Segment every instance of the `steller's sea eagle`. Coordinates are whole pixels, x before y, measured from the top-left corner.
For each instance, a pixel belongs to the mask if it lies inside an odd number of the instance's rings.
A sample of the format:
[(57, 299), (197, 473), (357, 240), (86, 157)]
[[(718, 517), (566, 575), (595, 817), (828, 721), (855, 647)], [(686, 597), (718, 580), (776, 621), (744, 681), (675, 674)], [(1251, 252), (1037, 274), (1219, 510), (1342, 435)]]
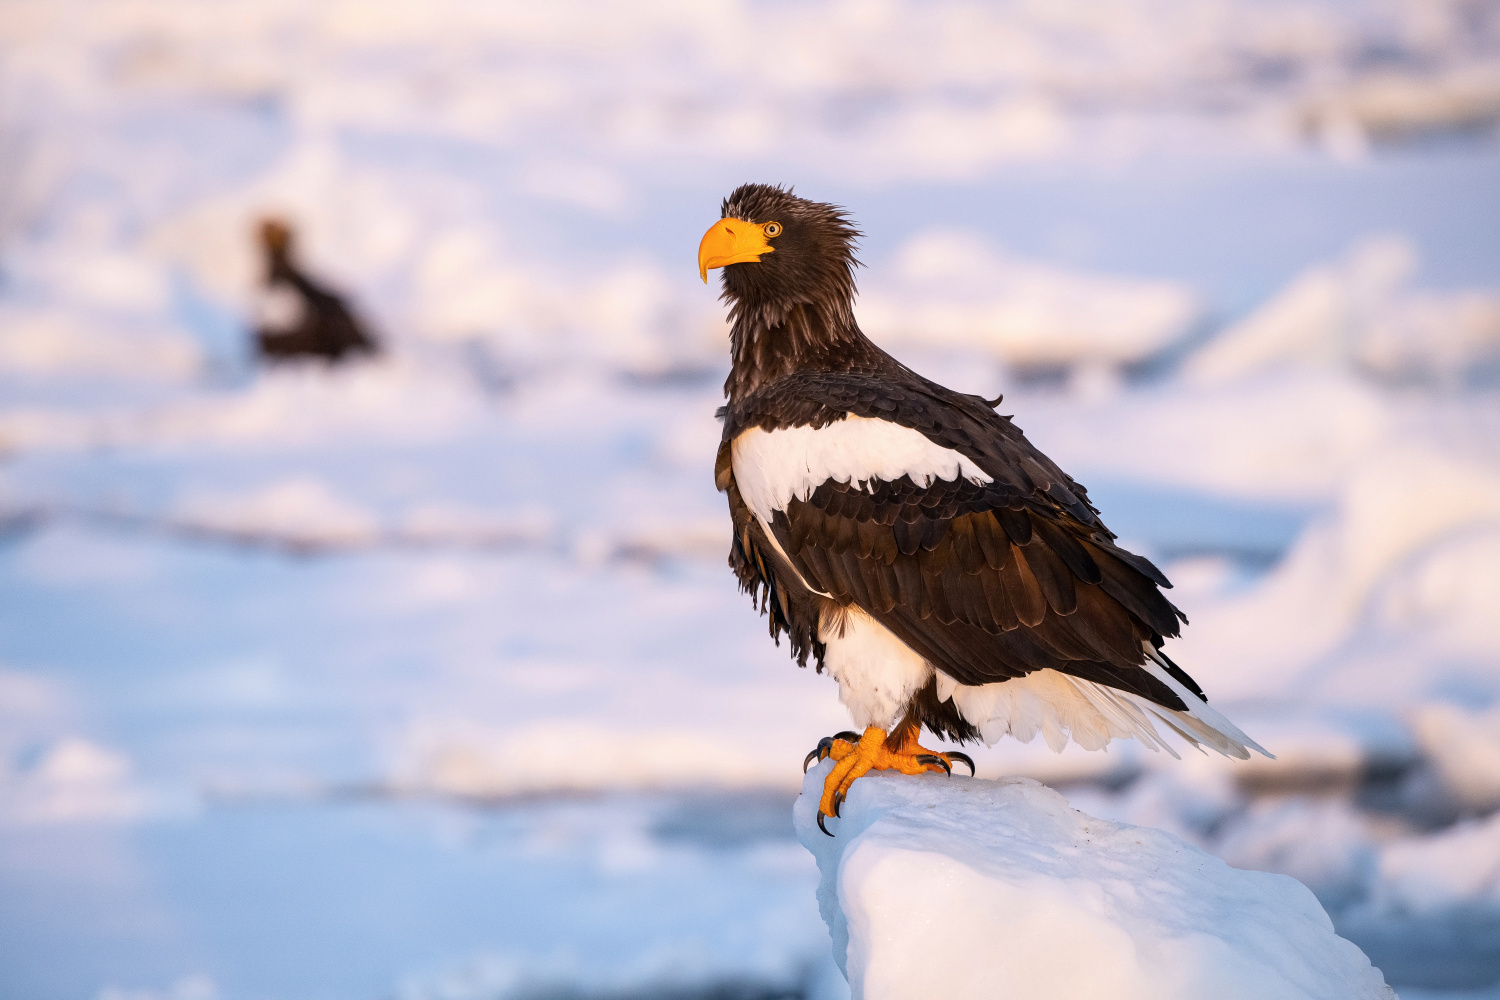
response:
[(259, 243), (264, 257), (264, 289), (257, 306), (256, 342), (261, 355), (270, 360), (312, 356), (336, 362), (351, 354), (377, 352), (377, 345), (351, 313), (343, 298), (307, 276), (297, 265), (294, 258), (294, 235), (290, 226), (282, 220), (269, 218), (262, 221), (258, 228)]
[(820, 800), (819, 818), (834, 816), (853, 781), (873, 768), (912, 773), (974, 764), (964, 753), (935, 753), (918, 744), (922, 727), (950, 741), (992, 743), (1007, 733), (1027, 742), (1040, 731), (1056, 750), (1070, 739), (1089, 750), (1126, 736), (1172, 753), (1156, 727), (1159, 722), (1191, 743), (1240, 759), (1264, 750), (1207, 703), (1199, 685), (1160, 649), (1186, 619), (1160, 592), (1171, 584), (1151, 561), (1118, 547), (1083, 488), (1030, 443), (993, 401), (948, 390), (902, 365), (861, 333), (853, 314), (856, 231), (841, 208), (804, 199), (781, 187), (751, 184), (734, 190), (699, 245), (700, 276), (722, 267), (723, 298), (729, 305), (732, 363), (715, 472), (717, 487), (727, 494), (734, 532), (729, 564), (802, 666), (810, 656), (839, 683), (841, 699), (862, 731), (825, 738), (807, 758), (836, 758)]

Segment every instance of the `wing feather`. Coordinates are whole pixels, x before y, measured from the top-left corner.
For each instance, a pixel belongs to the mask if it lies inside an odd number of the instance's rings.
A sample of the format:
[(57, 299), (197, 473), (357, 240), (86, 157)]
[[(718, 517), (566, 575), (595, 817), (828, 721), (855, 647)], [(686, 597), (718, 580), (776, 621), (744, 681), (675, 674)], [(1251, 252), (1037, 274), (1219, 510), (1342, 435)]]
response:
[[(1018, 428), (976, 399), (958, 396), (900, 369), (868, 376), (857, 373), (805, 372), (781, 378), (732, 404), (726, 417), (725, 445), (745, 428), (822, 427), (851, 415), (882, 420), (917, 431), (934, 444), (958, 452), (992, 479), (945, 479), (928, 475), (828, 481), (777, 508), (771, 528), (791, 565), (812, 589), (863, 609), (945, 673), (966, 686), (993, 683), (1048, 668), (1144, 698), (1175, 713), (1185, 706), (1173, 688), (1145, 668), (1145, 647), (1177, 634), (1182, 616), (1158, 589), (1170, 585), (1150, 561), (1118, 547), (1090, 504), (1087, 491), (1028, 443)], [(736, 547), (765, 562), (750, 533), (739, 532)], [(724, 447), (715, 478), (724, 489)], [(1101, 711), (1126, 712), (1105, 697)]]
[(1001, 574), (1002, 584), (1022, 625), (1033, 627), (1039, 624), (1046, 614), (1046, 603), (1040, 587), (1020, 546), (1012, 541), (1010, 558)]

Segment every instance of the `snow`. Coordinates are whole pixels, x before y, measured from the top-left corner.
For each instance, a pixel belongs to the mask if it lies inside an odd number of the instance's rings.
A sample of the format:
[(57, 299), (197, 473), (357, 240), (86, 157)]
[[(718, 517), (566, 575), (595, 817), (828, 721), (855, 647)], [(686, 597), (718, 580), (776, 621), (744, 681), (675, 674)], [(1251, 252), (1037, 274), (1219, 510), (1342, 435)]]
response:
[[(0, 20), (0, 934), (0, 994), (52, 998), (523, 997), (545, 995), (836, 996), (846, 990), (815, 910), (816, 871), (786, 817), (805, 751), (849, 723), (832, 680), (790, 666), (723, 567), (728, 523), (710, 478), (726, 357), (723, 305), (697, 281), (691, 253), (725, 193), (746, 180), (780, 181), (851, 208), (863, 233), (860, 322), (924, 375), (992, 399), (1089, 490), (1113, 530), (1164, 567), (1192, 624), (1169, 652), (1278, 762), (1175, 761), (1127, 742), (1093, 754), (1007, 740), (976, 754), (982, 774), (1046, 779), (1095, 816), (1166, 831), (1233, 864), (1297, 877), (1405, 996), (1493, 996), (1500, 969), (1493, 874), (1500, 541), (1496, 302), (1500, 300), (1500, 184), (1494, 92), (1500, 17), (1471, 0), (1177, 4), (634, 4), (627, 13), (582, 5), (227, 2), (19, 1)], [(247, 354), (257, 272), (252, 229), (268, 213), (292, 220), (309, 270), (344, 294), (389, 350), (369, 363), (255, 368)]]
[[(1431, 811), (1442, 801), (1426, 784), (1424, 768), (1407, 766), (1405, 781), (1392, 791), (1407, 801), (1387, 801), (1376, 808), (1361, 808), (1351, 791), (1370, 797), (1379, 789), (1328, 770), (1273, 776), (1263, 774), (1240, 784), (1225, 769), (1190, 765), (1186, 768), (1153, 770), (1118, 793), (1077, 786), (1068, 793), (1072, 805), (1108, 819), (1162, 828), (1240, 868), (1286, 873), (1314, 891), (1341, 934), (1363, 947), (1392, 982), (1467, 989), (1493, 982), (1497, 918), (1495, 900), (1494, 819), (1433, 820)], [(1271, 777), (1281, 779), (1283, 792), (1247, 797), (1244, 790)]]
[(1185, 336), (1201, 311), (1190, 289), (1169, 281), (1133, 281), (1018, 260), (997, 252), (979, 234), (956, 231), (932, 231), (915, 236), (897, 252), (889, 279), (862, 299), (861, 324), (872, 335), (896, 348), (913, 345), (958, 345), (985, 349), (1009, 365), (1021, 368), (1076, 365), (1111, 366), (1138, 362)]
[(810, 772), (796, 809), (798, 839), (819, 859), (819, 904), (855, 999), (931, 995), (955, 997), (1181, 997), (1374, 998), (1395, 996), (1359, 949), (1339, 936), (1311, 892), (1292, 878), (1238, 870), (1166, 833), (1103, 821), (1071, 809), (1061, 795), (1026, 779), (996, 782), (924, 776), (906, 781), (881, 775), (857, 780), (827, 838), (813, 821), (830, 761)]
[(1471, 290), (1441, 293), (1409, 289), (1407, 284), (1419, 257), (1408, 241), (1387, 235), (1362, 241), (1335, 264), (1312, 267), (1261, 308), (1227, 330), (1183, 365), (1187, 379), (1216, 386), (1259, 372), (1302, 368), (1336, 370), (1356, 367), (1390, 380), (1433, 382), (1447, 387), (1460, 382), (1472, 372), (1500, 361), (1500, 297), (1491, 291)]
[(1423, 705), (1413, 711), (1410, 721), (1411, 730), (1425, 758), (1431, 761), (1444, 790), (1466, 811), (1483, 813), (1500, 809), (1500, 708), (1478, 711), (1451, 704), (1438, 703)]

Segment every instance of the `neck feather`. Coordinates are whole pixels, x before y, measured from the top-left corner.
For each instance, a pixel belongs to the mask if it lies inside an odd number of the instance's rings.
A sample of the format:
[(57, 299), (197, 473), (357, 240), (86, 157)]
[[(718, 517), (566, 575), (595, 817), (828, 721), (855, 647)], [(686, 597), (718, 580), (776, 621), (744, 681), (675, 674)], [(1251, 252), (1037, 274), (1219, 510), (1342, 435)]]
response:
[(848, 301), (837, 305), (813, 302), (776, 303), (735, 300), (730, 311), (732, 368), (724, 390), (732, 402), (777, 378), (800, 370), (846, 370), (880, 351), (858, 328)]

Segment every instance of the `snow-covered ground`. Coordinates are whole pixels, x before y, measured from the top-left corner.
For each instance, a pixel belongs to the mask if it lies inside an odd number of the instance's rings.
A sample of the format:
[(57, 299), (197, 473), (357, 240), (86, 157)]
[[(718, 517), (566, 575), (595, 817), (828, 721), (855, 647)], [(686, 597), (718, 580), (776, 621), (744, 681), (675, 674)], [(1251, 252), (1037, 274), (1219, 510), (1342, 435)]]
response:
[[(1005, 401), (1030, 436), (1084, 483), (1117, 533), (1164, 565), (1193, 624), (1172, 653), (1279, 762), (1250, 765), (1001, 745), (980, 755), (981, 774), (1034, 774), (1096, 816), (1162, 828), (1232, 863), (1298, 877), (1408, 999), (1492, 995), (1500, 965), (1500, 240), (1500, 4), (1479, 2), (908, 4), (317, 4), (13, 0), (0, 17), (0, 942), (0, 995), (121, 1000), (359, 997), (838, 997), (811, 859), (791, 838), (802, 753), (847, 722), (832, 683), (788, 663), (723, 568), (727, 521), (710, 479), (725, 350), (721, 307), (692, 267), (698, 239), (735, 183), (774, 179), (852, 208), (865, 234), (860, 313), (867, 331), (933, 378)], [(257, 277), (250, 228), (267, 211), (296, 221), (310, 267), (347, 292), (390, 349), (367, 365), (253, 370), (244, 331)]]
[(809, 773), (795, 810), (798, 840), (819, 859), (819, 908), (829, 926), (835, 955), (856, 999), (885, 1000), (919, 996), (1045, 1000), (1062, 995), (1080, 1000), (1197, 1000), (1206, 996), (1253, 1000), (1388, 1000), (1394, 993), (1358, 948), (1340, 937), (1312, 892), (1289, 876), (1237, 869), (1162, 831), (1104, 821), (1072, 808), (1061, 795), (1028, 779), (958, 780), (932, 774), (906, 779), (883, 775), (855, 782), (829, 837), (816, 821), (823, 781), (834, 768), (830, 760)]

